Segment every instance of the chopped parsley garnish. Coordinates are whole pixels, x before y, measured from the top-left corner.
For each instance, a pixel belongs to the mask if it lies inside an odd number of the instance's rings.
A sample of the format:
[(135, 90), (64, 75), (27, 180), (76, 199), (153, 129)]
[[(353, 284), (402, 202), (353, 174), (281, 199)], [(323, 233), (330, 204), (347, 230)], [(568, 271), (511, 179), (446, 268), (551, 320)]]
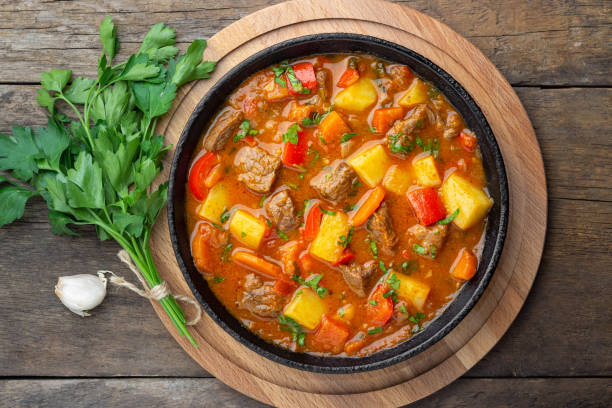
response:
[(402, 263), (402, 269), (404, 273), (406, 273), (415, 272), (418, 268), (418, 263), (411, 261), (406, 261)]
[(415, 140), (416, 144), (417, 145), (422, 148), (423, 152), (429, 152), (431, 153), (433, 157), (437, 159), (439, 154), (439, 143), (437, 138), (434, 138), (433, 141), (429, 140), (425, 143), (421, 138), (417, 136)]
[(249, 120), (245, 120), (241, 123), (239, 132), (233, 137), (233, 142), (237, 142), (243, 139), (247, 136), (256, 136), (259, 132), (258, 130), (254, 129), (251, 128)]
[(458, 215), (460, 211), (460, 210), (458, 207), (454, 212), (442, 220), (438, 221), (438, 224), (442, 225), (446, 225), (453, 221)]
[(338, 311), (338, 315), (339, 314), (341, 318), (343, 318), (345, 313), (344, 310), (343, 306), (342, 309), (341, 307)]
[(435, 258), (436, 257), (437, 247), (433, 245), (431, 245), (430, 248), (430, 254), (432, 258)]
[(272, 222), (268, 219), (266, 218), (265, 220), (267, 225), (269, 228), (273, 228)]
[(341, 143), (347, 142), (348, 141), (354, 137), (357, 136), (357, 133), (345, 133), (341, 138)]
[(368, 334), (371, 335), (375, 334), (380, 333), (384, 330), (383, 329), (382, 327), (378, 327), (373, 329), (368, 330)]
[(298, 216), (296, 217), (300, 217), (304, 215), (309, 204), (310, 200), (309, 199), (305, 199), (307, 200), (304, 200), (304, 204), (303, 208), (298, 211), (296, 215)]
[(222, 230), (224, 230), (223, 226), (213, 222), (211, 222), (211, 225), (216, 228)]
[(334, 109), (334, 105), (331, 105), (326, 112), (322, 113), (316, 112), (312, 115), (312, 118), (308, 117), (302, 120), (302, 125), (305, 126), (310, 126), (318, 124)]
[(395, 273), (391, 273), (389, 277), (386, 279), (386, 283), (388, 283), (391, 288), (395, 290), (398, 290), (400, 286), (400, 281), (397, 277)]
[(258, 204), (259, 207), (263, 207), (265, 201), (267, 196), (265, 195), (263, 195), (260, 200)]
[(411, 333), (417, 333), (423, 330), (422, 326), (421, 325), (421, 320), (425, 318), (427, 316), (424, 314), (420, 312), (413, 316), (409, 316), (408, 320), (411, 322), (415, 324), (415, 325), (411, 331)]
[(215, 276), (213, 280), (215, 284), (221, 283), (222, 282), (225, 280), (225, 277), (219, 276)]
[(427, 254), (428, 250), (422, 246), (418, 244), (415, 243), (413, 247), (413, 251), (416, 253), (423, 255)]
[(401, 304), (400, 307), (400, 311), (405, 314), (407, 314), (408, 313), (406, 308), (404, 304)]
[(319, 205), (320, 210), (325, 214), (330, 215), (336, 215), (336, 212), (334, 211), (327, 210), (323, 208), (320, 206)]
[(305, 94), (309, 94), (310, 90), (309, 89), (304, 87), (301, 81), (296, 76), (292, 66), (288, 65), (287, 64), (286, 71), (287, 78), (292, 86), (293, 90), (298, 93)]
[(323, 145), (327, 145), (328, 144), (323, 138), (320, 134), (318, 137), (321, 142)]
[(376, 306), (378, 304), (376, 300), (369, 300), (369, 303), (374, 306)]
[(390, 143), (389, 147), (391, 152), (394, 153), (401, 154), (405, 155), (412, 151), (415, 145), (412, 143), (409, 145), (402, 145), (400, 138), (401, 134), (392, 134), (394, 135), (389, 135)]
[(279, 323), (280, 321), (279, 329), (290, 332), (292, 334), (292, 338), (299, 346), (304, 346), (305, 333), (301, 325), (291, 318), (280, 313), (279, 318)]
[(381, 270), (383, 273), (387, 273), (388, 271), (388, 270), (385, 265), (383, 261), (381, 259), (379, 262), (379, 266)]
[(287, 183), (287, 185), (291, 188), (295, 190), (298, 190), (299, 188), (299, 186), (293, 183)]
[(279, 84), (282, 88), (286, 87), (286, 82), (282, 77), (282, 76), (285, 72), (288, 65), (288, 61), (284, 61), (280, 63), (278, 67), (274, 67), (272, 68), (275, 75), (275, 82)]
[(221, 261), (225, 263), (229, 262), (229, 256), (231, 252), (232, 248), (232, 244), (230, 243), (228, 243), (222, 246), (222, 248)]
[(354, 231), (354, 227), (352, 226), (351, 225), (348, 235), (345, 237), (344, 235), (340, 236), (339, 240), (338, 245), (342, 246), (343, 248), (347, 248), (352, 239)]
[(383, 298), (387, 298), (391, 297), (394, 303), (398, 302), (397, 301), (397, 295), (395, 291), (396, 290), (391, 289), (384, 293), (383, 294)]
[(220, 221), (222, 224), (228, 221), (231, 215), (231, 214), (228, 210), (226, 206), (223, 212), (220, 217)]
[(378, 250), (377, 245), (375, 241), (370, 241), (370, 248), (372, 252), (375, 259), (378, 258)]
[(312, 289), (322, 298), (328, 293), (328, 289), (318, 285), (324, 274), (319, 274), (311, 275), (305, 280), (301, 278), (298, 274), (291, 276), (291, 279), (299, 283)]
[(302, 130), (300, 126), (296, 123), (294, 123), (288, 128), (287, 132), (282, 135), (282, 138), (284, 142), (288, 142), (297, 145), (299, 140), (298, 133)]
[(277, 228), (276, 231), (276, 232), (283, 240), (288, 241), (289, 239), (289, 238), (286, 233)]
[(246, 237), (247, 234), (243, 231), (241, 233), (241, 237)]
[(347, 213), (355, 209), (357, 206), (356, 204), (352, 204), (348, 203), (343, 209), (343, 212)]
[(373, 126), (370, 126), (369, 128), (371, 133), (377, 133), (377, 129)]
[(301, 179), (304, 179), (306, 173), (304, 172), (301, 173), (297, 176)]
[(430, 84), (429, 85), (428, 96), (430, 99), (434, 99), (438, 97), (440, 93), (438, 89), (434, 86)]

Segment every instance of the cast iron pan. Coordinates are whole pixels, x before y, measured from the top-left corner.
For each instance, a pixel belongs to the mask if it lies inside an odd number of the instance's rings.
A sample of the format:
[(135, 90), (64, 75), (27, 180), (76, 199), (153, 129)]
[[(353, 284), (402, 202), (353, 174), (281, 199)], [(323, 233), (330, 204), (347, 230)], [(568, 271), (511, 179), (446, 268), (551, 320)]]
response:
[[(396, 44), (370, 36), (344, 33), (331, 33), (306, 36), (279, 43), (248, 58), (225, 75), (203, 98), (196, 107), (180, 137), (173, 160), (170, 174), (168, 200), (168, 218), (172, 244), (181, 270), (188, 284), (205, 311), (226, 331), (235, 339), (254, 351), (276, 362), (295, 368), (315, 372), (344, 374), (379, 369), (390, 366), (418, 354), (444, 337), (466, 316), (481, 296), (489, 282), (499, 259), (505, 238), (509, 211), (507, 179), (501, 154), (492, 132), (481, 110), (462, 86), (441, 68), (419, 54)], [(365, 357), (329, 357), (289, 351), (267, 342), (251, 332), (229, 313), (213, 294), (205, 280), (196, 268), (191, 257), (189, 236), (185, 221), (185, 189), (191, 158), (206, 124), (212, 119), (229, 94), (249, 76), (258, 71), (283, 60), (318, 54), (351, 52), (367, 53), (395, 63), (405, 64), (421, 77), (433, 83), (453, 104), (477, 136), (482, 154), (489, 192), (495, 203), (489, 213), (482, 259), (475, 277), (465, 284), (445, 310), (421, 332), (408, 340), (393, 347)]]

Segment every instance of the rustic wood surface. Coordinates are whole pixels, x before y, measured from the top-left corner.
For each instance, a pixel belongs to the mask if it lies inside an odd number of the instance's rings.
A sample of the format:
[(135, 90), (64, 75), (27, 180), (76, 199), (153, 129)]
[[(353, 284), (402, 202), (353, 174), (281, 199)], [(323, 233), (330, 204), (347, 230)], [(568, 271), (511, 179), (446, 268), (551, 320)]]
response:
[[(405, 3), (443, 21), (477, 45), (515, 87), (533, 123), (544, 156), (549, 192), (549, 226), (543, 260), (535, 285), (517, 321), (492, 352), (460, 380), (414, 406), (563, 406), (606, 406), (610, 404), (612, 318), (609, 307), (612, 197), (612, 153), (609, 108), (612, 94), (610, 88), (610, 3), (477, 2), (461, 5), (445, 1)], [(183, 405), (228, 406), (257, 405), (211, 378), (187, 379), (208, 376), (180, 349), (164, 329), (146, 301), (115, 290), (92, 319), (80, 319), (63, 308), (51, 292), (57, 275), (106, 268), (122, 269), (115, 257), (116, 246), (100, 242), (85, 228), (80, 239), (52, 236), (46, 223), (43, 203), (33, 202), (23, 220), (0, 231), (0, 293), (2, 297), (0, 344), (0, 373), (5, 379), (0, 387), (1, 405), (24, 406), (65, 406), (69, 403), (81, 406)], [(68, 65), (79, 73), (92, 74), (97, 52), (97, 25), (106, 13), (115, 14), (121, 38), (140, 38), (153, 22), (164, 21), (177, 28), (182, 45), (199, 36), (207, 37), (237, 19), (270, 3), (260, 2), (195, 2), (169, 6), (140, 2), (99, 2), (77, 3), (3, 2), (0, 32), (0, 132), (7, 132), (12, 123), (39, 124), (44, 121), (43, 111), (35, 106), (35, 84), (41, 71)], [(137, 45), (124, 42), (124, 54)], [(110, 380), (107, 376), (133, 377)]]

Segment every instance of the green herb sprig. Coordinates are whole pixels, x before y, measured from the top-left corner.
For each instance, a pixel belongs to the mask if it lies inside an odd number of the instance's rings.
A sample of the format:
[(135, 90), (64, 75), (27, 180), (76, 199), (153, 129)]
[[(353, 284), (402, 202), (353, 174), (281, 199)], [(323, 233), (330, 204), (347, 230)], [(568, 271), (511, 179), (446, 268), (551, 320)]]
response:
[[(138, 52), (130, 56), (127, 61), (113, 65), (119, 42), (112, 19), (108, 17), (100, 24), (100, 38), (103, 50), (97, 64), (97, 78), (72, 77), (72, 71), (53, 69), (41, 75), (42, 88), (38, 92), (37, 102), (49, 111), (47, 126), (35, 129), (14, 125), (11, 136), (0, 135), (0, 171), (7, 173), (0, 175), (0, 227), (22, 217), (27, 199), (39, 195), (47, 202), (49, 222), (54, 233), (77, 235), (68, 225), (93, 225), (102, 241), (113, 237), (129, 254), (151, 289), (162, 282), (152, 258), (149, 243), (152, 228), (167, 199), (167, 181), (153, 188), (153, 181), (160, 172), (162, 158), (170, 147), (164, 144), (164, 135), (154, 133), (158, 119), (169, 110), (180, 86), (193, 80), (210, 77), (216, 63), (201, 60), (206, 44), (206, 40), (195, 40), (184, 55), (178, 56), (179, 51), (175, 46), (175, 31), (161, 23), (154, 25), (145, 37)], [(185, 336), (196, 346), (195, 340), (187, 330), (184, 312), (170, 294), (160, 302), (181, 336)], [(73, 119), (58, 111), (56, 104), (60, 100), (72, 109)]]

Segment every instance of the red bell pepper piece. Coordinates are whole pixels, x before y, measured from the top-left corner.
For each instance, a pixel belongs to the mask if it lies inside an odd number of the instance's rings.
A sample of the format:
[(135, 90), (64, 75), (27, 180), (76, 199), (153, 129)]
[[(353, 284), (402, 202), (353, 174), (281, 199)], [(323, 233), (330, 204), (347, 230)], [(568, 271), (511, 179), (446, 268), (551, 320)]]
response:
[(278, 280), (277, 280), (273, 287), (273, 290), (277, 293), (283, 296), (286, 296), (290, 294), (296, 287), (296, 285), (291, 281), (287, 279), (282, 278)]
[(388, 322), (392, 315), (394, 307), (392, 298), (390, 297), (385, 298), (383, 295), (388, 288), (383, 284), (379, 284), (368, 300), (366, 307), (366, 317), (368, 324), (377, 327), (382, 327)]
[(321, 322), (320, 326), (314, 334), (314, 340), (328, 350), (335, 352), (341, 351), (349, 336), (350, 332), (348, 327), (344, 324), (336, 320), (324, 315)]
[(339, 79), (337, 83), (337, 86), (341, 88), (345, 88), (353, 84), (358, 81), (359, 77), (359, 73), (360, 72), (355, 69), (351, 68), (347, 68), (343, 73)]
[(287, 165), (292, 166), (296, 165), (303, 166), (305, 163), (307, 154), (308, 146), (308, 141), (304, 131), (297, 132), (298, 138), (298, 143), (294, 144), (288, 141), (285, 144), (283, 153), (282, 158), (282, 162)]
[(335, 262), (331, 264), (334, 266), (343, 265), (345, 265), (351, 262), (355, 257), (355, 253), (348, 249), (344, 249), (343, 253), (339, 259)]
[(309, 211), (306, 220), (304, 234), (304, 238), (308, 241), (313, 240), (316, 236), (318, 232), (323, 214), (319, 206), (319, 204), (315, 204)]
[(425, 226), (430, 225), (446, 217), (446, 210), (436, 190), (430, 187), (427, 187), (411, 191), (408, 195), (408, 198), (421, 224)]
[(219, 163), (219, 158), (212, 152), (207, 152), (197, 160), (195, 164), (193, 165), (189, 174), (188, 182), (189, 188), (196, 199), (203, 200), (207, 193), (207, 189), (205, 185), (205, 180), (212, 168)]
[(473, 135), (471, 132), (461, 131), (458, 137), (459, 138), (459, 142), (463, 149), (469, 152), (473, 152), (474, 150), (477, 146), (477, 139), (474, 134)]
[[(313, 64), (309, 62), (305, 62), (292, 65), (293, 70), (297, 79), (301, 82), (304, 88), (314, 92), (317, 86), (317, 82)], [(297, 92), (293, 87), (290, 82), (288, 78), (287, 79), (288, 89), (291, 95), (296, 95), (303, 94), (303, 92)]]

